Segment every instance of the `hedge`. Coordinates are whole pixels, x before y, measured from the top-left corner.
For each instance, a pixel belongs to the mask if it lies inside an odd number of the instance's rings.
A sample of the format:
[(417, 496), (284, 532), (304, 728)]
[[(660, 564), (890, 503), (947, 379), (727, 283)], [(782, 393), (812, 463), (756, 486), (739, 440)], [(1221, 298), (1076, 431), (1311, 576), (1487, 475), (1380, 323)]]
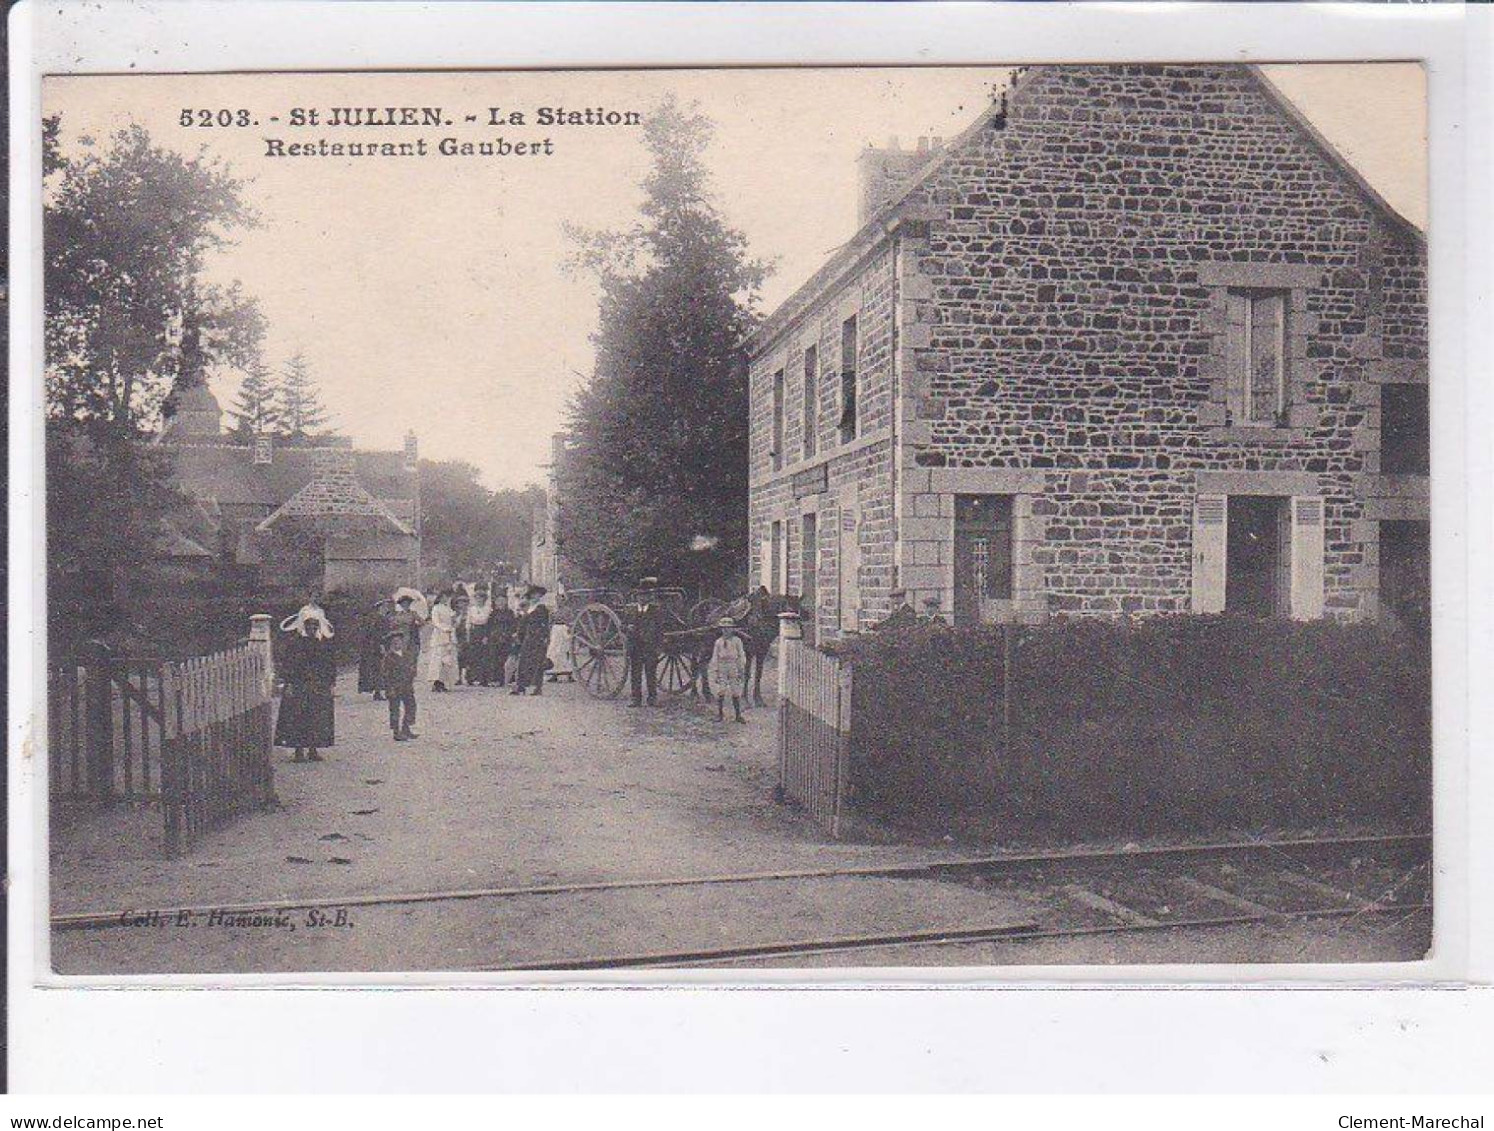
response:
[(851, 784), (854, 804), (884, 819), (925, 833), (1067, 840), (1087, 836), (1140, 836), (1340, 826), (1423, 828), (1430, 824), (1430, 663), (1425, 643), (1372, 626), (1185, 616), (1128, 622), (1070, 621), (1034, 628), (915, 629), (858, 638), (839, 648), (854, 663)]

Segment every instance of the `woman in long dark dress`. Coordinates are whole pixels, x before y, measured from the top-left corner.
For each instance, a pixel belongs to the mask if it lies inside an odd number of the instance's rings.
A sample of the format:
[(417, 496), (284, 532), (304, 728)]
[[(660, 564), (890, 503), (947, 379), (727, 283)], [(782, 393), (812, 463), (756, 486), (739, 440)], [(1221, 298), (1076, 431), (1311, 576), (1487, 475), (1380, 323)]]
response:
[(334, 713), (332, 692), (337, 674), (331, 627), (319, 610), (307, 607), (281, 625), (289, 634), (280, 656), (280, 672), (284, 685), (275, 728), (275, 746), (294, 749), (293, 762), (323, 761), (318, 749), (334, 746)]
[(393, 603), (386, 599), (375, 602), (366, 618), (359, 651), (359, 668), (357, 689), (359, 693), (372, 692), (376, 701), (384, 699), (382, 667), (382, 655), (384, 639), (389, 629), (389, 613)]

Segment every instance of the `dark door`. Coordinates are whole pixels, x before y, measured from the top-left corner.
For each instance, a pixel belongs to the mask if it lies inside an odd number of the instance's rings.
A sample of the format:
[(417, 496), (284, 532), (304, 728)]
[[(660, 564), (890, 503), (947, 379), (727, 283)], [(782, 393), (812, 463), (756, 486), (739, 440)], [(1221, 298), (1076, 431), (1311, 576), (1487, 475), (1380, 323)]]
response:
[(1228, 504), (1227, 560), (1225, 611), (1230, 614), (1266, 618), (1278, 615), (1282, 606), (1283, 591), (1281, 570), (1285, 560), (1281, 545), (1285, 499), (1263, 496), (1230, 496)]
[(801, 602), (803, 638), (812, 647), (816, 639), (818, 600), (818, 563), (817, 518), (815, 514), (806, 514), (802, 516)]
[(1379, 572), (1380, 600), (1383, 618), (1423, 636), (1428, 633), (1430, 621), (1430, 538), (1428, 521), (1403, 521), (1380, 522)]
[(958, 495), (956, 499), (955, 530), (955, 570), (954, 615), (956, 625), (980, 624), (982, 599), (1010, 599), (1012, 595), (1012, 497), (1004, 495)]

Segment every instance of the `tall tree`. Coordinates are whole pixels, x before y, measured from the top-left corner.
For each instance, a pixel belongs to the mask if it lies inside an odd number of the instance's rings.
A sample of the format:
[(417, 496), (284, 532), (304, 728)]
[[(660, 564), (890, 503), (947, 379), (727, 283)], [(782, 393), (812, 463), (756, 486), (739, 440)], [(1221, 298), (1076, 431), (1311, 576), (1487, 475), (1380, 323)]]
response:
[(55, 115), (43, 124), (48, 577), (52, 647), (64, 652), (81, 638), (122, 629), (131, 595), (141, 587), (163, 538), (165, 515), (181, 501), (171, 484), (169, 454), (149, 443), (177, 384), (202, 381), (212, 366), (254, 364), (264, 325), (256, 305), (237, 288), (210, 283), (204, 271), (209, 257), (229, 246), (236, 231), (255, 223), (242, 198), (243, 183), (215, 162), (161, 148), (137, 125), (118, 132), (106, 144), (72, 157), (62, 145), (62, 122)]
[(329, 416), (321, 401), (320, 393), (310, 372), (310, 365), (299, 351), (285, 362), (278, 387), (279, 403), (279, 422), (282, 434), (291, 441), (302, 442), (324, 437), (329, 434), (325, 429)]
[(242, 440), (250, 440), (254, 435), (276, 431), (280, 421), (280, 411), (278, 391), (270, 371), (261, 363), (255, 363), (247, 369), (232, 409), (235, 419), (233, 433)]
[(642, 136), (652, 158), (639, 222), (627, 232), (573, 232), (577, 267), (594, 272), (601, 286), (594, 372), (572, 402), (568, 436), (556, 472), (560, 495), (560, 535), (567, 560), (595, 579), (623, 580), (647, 571), (681, 584), (722, 589), (741, 573), (747, 556), (748, 389), (742, 343), (756, 320), (757, 294), (769, 268), (748, 256), (745, 237), (725, 221), (711, 197), (704, 157), (714, 127), (693, 105), (683, 106), (671, 96), (648, 115)]
[[(59, 143), (60, 123), (53, 117), (44, 133), (47, 176), (44, 219), (47, 386), (49, 415), (81, 423), (100, 422), (125, 430), (154, 428), (171, 387), (182, 374), (184, 363), (197, 362), (195, 377), (219, 364), (246, 365), (256, 362), (264, 324), (257, 306), (237, 287), (209, 283), (203, 272), (209, 256), (231, 245), (233, 233), (257, 222), (242, 198), (243, 183), (214, 160), (187, 157), (155, 145), (143, 128), (133, 125), (114, 134), (107, 149), (78, 158), (64, 156)], [(186, 357), (189, 339), (198, 356)]]

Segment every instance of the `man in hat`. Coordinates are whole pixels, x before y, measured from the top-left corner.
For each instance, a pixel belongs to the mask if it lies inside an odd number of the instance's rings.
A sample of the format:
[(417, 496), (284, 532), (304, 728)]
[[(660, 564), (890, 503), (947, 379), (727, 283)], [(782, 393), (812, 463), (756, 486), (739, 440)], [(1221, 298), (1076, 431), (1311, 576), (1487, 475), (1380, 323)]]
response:
[(550, 612), (542, 599), (549, 591), (542, 585), (529, 585), (525, 597), (528, 607), (519, 625), (519, 651), (515, 681), (511, 694), (522, 695), (526, 688), (532, 688), (532, 695), (542, 695), (544, 675), (550, 637)]
[(393, 629), (386, 634), (381, 664), (391, 728), (395, 741), (406, 741), (418, 737), (411, 728), (416, 718), (415, 678), (416, 672), (416, 657), (410, 645), (410, 633), (401, 629)]
[(893, 631), (915, 626), (919, 623), (920, 619), (916, 611), (909, 602), (906, 589), (898, 588), (891, 591), (890, 598), (893, 609), (890, 615), (872, 627), (876, 631)]
[(639, 588), (634, 601), (626, 611), (626, 638), (632, 707), (643, 706), (645, 683), (647, 690), (647, 704), (652, 706), (657, 704), (657, 669), (664, 638), (663, 612), (657, 600), (658, 578), (645, 576), (639, 583)]
[(948, 628), (948, 623), (942, 615), (942, 602), (940, 597), (936, 595), (930, 595), (923, 600), (925, 614), (922, 620), (933, 627)]

